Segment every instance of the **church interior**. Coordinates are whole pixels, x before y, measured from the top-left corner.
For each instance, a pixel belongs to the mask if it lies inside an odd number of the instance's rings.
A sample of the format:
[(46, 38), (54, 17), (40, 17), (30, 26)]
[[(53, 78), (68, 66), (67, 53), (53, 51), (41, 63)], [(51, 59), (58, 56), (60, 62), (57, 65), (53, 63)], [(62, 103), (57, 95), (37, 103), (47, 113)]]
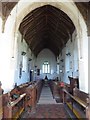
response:
[(0, 120), (9, 119), (20, 120), (25, 119), (29, 119), (33, 120), (38, 119), (45, 119), (52, 120), (52, 119), (79, 120), (85, 119), (90, 120), (90, 86), (89, 73), (90, 65), (89, 67), (90, 33), (90, 1), (86, 0), (81, 1), (75, 0), (64, 0), (66, 1), (58, 0), (41, 0), (25, 0), (0, 0), (0, 74)]

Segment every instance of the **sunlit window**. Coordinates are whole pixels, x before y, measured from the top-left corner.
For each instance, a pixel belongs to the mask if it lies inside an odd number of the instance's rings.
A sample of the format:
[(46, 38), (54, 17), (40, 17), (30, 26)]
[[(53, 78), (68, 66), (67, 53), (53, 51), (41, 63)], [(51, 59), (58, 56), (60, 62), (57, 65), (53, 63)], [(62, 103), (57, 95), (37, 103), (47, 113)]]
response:
[(22, 71), (26, 72), (27, 68), (27, 57), (25, 56), (23, 56), (23, 66)]
[(43, 73), (50, 73), (50, 66), (48, 62), (44, 62), (42, 66), (42, 69)]

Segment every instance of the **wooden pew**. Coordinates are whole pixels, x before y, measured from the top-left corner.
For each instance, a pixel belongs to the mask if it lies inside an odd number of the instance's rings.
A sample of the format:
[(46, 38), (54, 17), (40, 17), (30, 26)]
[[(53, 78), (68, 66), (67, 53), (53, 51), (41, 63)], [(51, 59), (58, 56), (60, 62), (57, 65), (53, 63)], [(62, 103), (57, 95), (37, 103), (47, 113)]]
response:
[(21, 114), (25, 108), (24, 102), (25, 100), (26, 93), (23, 94), (19, 96), (18, 97), (17, 99), (13, 100), (12, 99), (10, 95), (10, 92), (3, 95), (3, 108), (4, 106), (3, 113), (3, 119), (9, 119), (7, 118), (12, 119), (18, 119)]
[(30, 107), (31, 111), (32, 110), (35, 108), (36, 104), (36, 88), (35, 83), (32, 83), (32, 84), (28, 86), (25, 90), (27, 96), (26, 97), (26, 101), (25, 105), (26, 107)]
[(25, 104), (26, 108), (29, 107), (32, 113), (33, 111), (34, 113), (36, 105), (39, 99), (42, 87), (43, 84), (42, 80), (38, 80), (36, 81), (32, 81), (30, 85), (29, 83), (29, 86), (24, 89), (24, 90), (26, 94), (26, 100)]
[(63, 90), (62, 90), (65, 84), (67, 87), (67, 84), (63, 82), (55, 80), (51, 80), (50, 82), (49, 80), (49, 85), (51, 89), (53, 97), (54, 99), (55, 97), (56, 102), (63, 102)]
[(21, 84), (23, 85), (15, 86), (15, 88), (10, 91), (10, 92), (3, 95), (3, 107), (4, 105), (3, 109), (4, 113), (3, 111), (3, 118), (12, 118), (10, 119), (15, 118), (15, 119), (19, 118), (19, 117), (23, 111), (24, 110), (28, 108), (31, 110), (29, 111), (34, 111), (36, 106), (36, 104), (39, 98), (40, 94), (39, 92), (41, 91), (42, 85), (42, 81), (32, 81), (32, 82)]
[(39, 99), (41, 91), (43, 84), (42, 80), (36, 80), (38, 81), (33, 81), (28, 83), (28, 86), (27, 84), (25, 85), (26, 84), (18, 86), (18, 91), (19, 89), (20, 93), (24, 93), (25, 91), (26, 95), (26, 104), (25, 102), (26, 107), (34, 108), (32, 107), (35, 106)]
[(41, 92), (44, 82), (43, 80), (37, 80), (36, 87), (36, 99), (37, 103), (40, 97)]
[(2, 85), (0, 81), (0, 120), (3, 118), (3, 110), (2, 99), (3, 89), (1, 87)]
[(49, 80), (49, 85), (52, 92), (53, 97), (57, 102), (60, 101), (59, 86), (58, 81), (56, 80), (51, 80), (50, 82)]
[(63, 102), (63, 91), (64, 85), (65, 87), (69, 92), (70, 86), (70, 85), (64, 82), (60, 81), (58, 83), (58, 89), (60, 97), (60, 102)]
[(4, 105), (3, 112), (3, 118), (9, 118), (13, 119), (11, 118), (18, 119), (21, 114), (21, 113), (25, 110), (27, 101), (26, 97), (27, 99), (26, 95), (27, 97), (26, 91), (25, 91), (29, 84), (32, 84), (30, 83), (25, 83), (19, 86), (17, 86), (8, 93), (4, 94), (3, 95), (3, 107)]
[(90, 120), (90, 93), (89, 96), (87, 100), (87, 104), (86, 111), (86, 118), (89, 120)]
[(79, 79), (78, 78), (74, 78), (69, 76), (68, 77), (70, 81), (70, 83), (69, 94), (70, 92), (73, 96), (73, 88), (75, 87), (75, 83), (77, 83), (77, 87), (79, 88)]
[(30, 107), (31, 108), (33, 103), (33, 99), (35, 102), (36, 98), (35, 95), (36, 97), (36, 90), (35, 85), (36, 81), (31, 81), (33, 82), (25, 83), (20, 85), (15, 88), (10, 92), (11, 96), (14, 94), (18, 94), (16, 93), (21, 94), (26, 93), (25, 102), (25, 107)]
[[(85, 93), (82, 91), (81, 91), (77, 88), (77, 84), (75, 82), (75, 88), (73, 90), (73, 95), (68, 92), (64, 87), (63, 92), (63, 103), (66, 103), (67, 105), (74, 114), (76, 117), (76, 118), (80, 119), (83, 118), (87, 118), (87, 112), (86, 112), (87, 110), (90, 114), (89, 108), (90, 108), (88, 105), (87, 101), (88, 97), (89, 98), (87, 93)], [(88, 106), (88, 110), (87, 107), (87, 105)]]

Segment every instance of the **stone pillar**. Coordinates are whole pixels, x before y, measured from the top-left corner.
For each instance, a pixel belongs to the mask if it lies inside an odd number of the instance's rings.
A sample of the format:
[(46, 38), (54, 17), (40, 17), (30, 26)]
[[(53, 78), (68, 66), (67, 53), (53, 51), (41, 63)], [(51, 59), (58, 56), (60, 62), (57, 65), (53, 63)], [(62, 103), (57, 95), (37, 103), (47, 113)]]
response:
[(88, 71), (88, 91), (90, 95), (90, 86), (89, 88), (90, 84), (90, 62), (89, 64), (90, 60), (90, 36), (88, 36), (88, 69), (87, 67)]
[(88, 6), (87, 16), (87, 20), (88, 32), (88, 36), (90, 36), (90, 3), (89, 1)]
[(89, 64), (90, 60), (90, 3), (89, 1), (88, 8), (88, 15), (87, 13), (88, 17), (87, 15), (88, 20), (87, 21), (88, 33), (88, 89), (90, 95), (90, 86), (89, 88), (90, 84), (90, 62)]

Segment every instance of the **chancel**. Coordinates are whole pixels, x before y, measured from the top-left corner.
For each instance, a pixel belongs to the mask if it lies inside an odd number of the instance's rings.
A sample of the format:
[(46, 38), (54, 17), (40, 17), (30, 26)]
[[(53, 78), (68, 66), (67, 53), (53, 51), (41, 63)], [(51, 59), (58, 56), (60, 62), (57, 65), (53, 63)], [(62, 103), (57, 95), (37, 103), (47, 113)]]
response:
[(0, 65), (0, 120), (7, 119), (34, 119), (63, 119), (86, 119), (90, 120), (90, 87), (89, 72), (90, 66), (88, 65), (89, 61), (90, 37), (90, 2), (85, 0), (84, 2), (80, 1), (78, 2), (74, 0), (64, 0), (66, 1), (58, 0), (53, 0), (44, 1), (34, 0), (30, 1), (18, 0), (15, 1), (11, 0), (1, 0), (0, 3)]

